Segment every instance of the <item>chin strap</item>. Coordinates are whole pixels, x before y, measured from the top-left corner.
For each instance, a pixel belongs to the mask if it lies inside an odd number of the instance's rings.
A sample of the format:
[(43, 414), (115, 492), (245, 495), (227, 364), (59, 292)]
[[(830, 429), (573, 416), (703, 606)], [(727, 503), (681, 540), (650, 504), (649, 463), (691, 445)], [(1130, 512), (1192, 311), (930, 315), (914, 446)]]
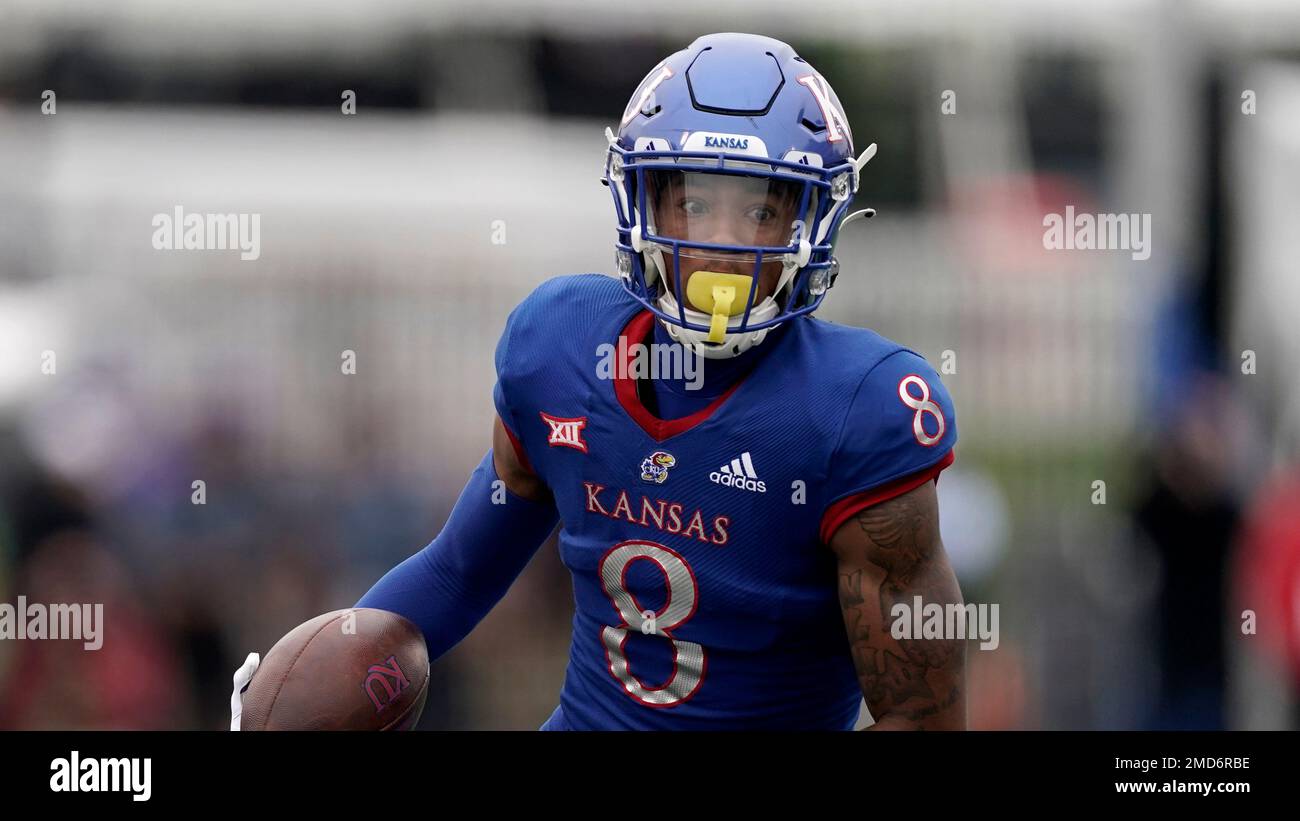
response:
[(868, 162), (876, 155), (878, 148), (877, 144), (873, 142), (866, 148), (858, 158), (854, 161), (855, 171), (859, 174)]
[[(688, 307), (685, 312), (688, 321), (698, 324), (709, 324), (710, 331), (706, 332), (683, 328), (677, 324), (661, 320), (670, 337), (705, 359), (723, 359), (738, 355), (758, 344), (765, 338), (770, 328), (754, 331), (737, 332), (724, 325), (721, 339), (716, 343), (712, 342), (716, 320), (709, 314)], [(771, 319), (779, 310), (775, 301), (769, 296), (753, 307), (750, 316), (751, 322), (762, 322)], [(658, 299), (658, 305), (667, 315), (678, 316), (678, 304), (670, 293), (662, 292)], [(743, 306), (743, 298), (736, 300), (733, 295), (732, 307)], [(738, 288), (732, 286), (736, 293), (747, 292), (748, 288)]]
[(863, 219), (870, 219), (876, 215), (876, 209), (868, 208), (862, 210), (856, 211), (846, 216), (842, 221), (840, 225), (841, 229), (856, 220)]

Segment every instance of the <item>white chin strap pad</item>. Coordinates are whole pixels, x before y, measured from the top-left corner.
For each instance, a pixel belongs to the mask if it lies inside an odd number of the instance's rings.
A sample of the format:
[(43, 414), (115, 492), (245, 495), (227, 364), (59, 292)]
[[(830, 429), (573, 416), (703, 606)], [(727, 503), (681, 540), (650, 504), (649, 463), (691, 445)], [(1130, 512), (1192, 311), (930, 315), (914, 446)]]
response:
[[(705, 359), (722, 359), (734, 357), (760, 343), (771, 328), (742, 333), (726, 333), (721, 343), (714, 344), (707, 341), (708, 332), (689, 329), (667, 322), (663, 322), (671, 338)], [(770, 295), (751, 309), (749, 319), (751, 323), (763, 322), (775, 317), (780, 308)], [(666, 289), (658, 301), (659, 308), (671, 316), (679, 316), (679, 306), (677, 300)], [(711, 319), (710, 315), (687, 307), (685, 314), (686, 320), (691, 323), (707, 326)], [(739, 327), (744, 314), (732, 318), (731, 325)]]

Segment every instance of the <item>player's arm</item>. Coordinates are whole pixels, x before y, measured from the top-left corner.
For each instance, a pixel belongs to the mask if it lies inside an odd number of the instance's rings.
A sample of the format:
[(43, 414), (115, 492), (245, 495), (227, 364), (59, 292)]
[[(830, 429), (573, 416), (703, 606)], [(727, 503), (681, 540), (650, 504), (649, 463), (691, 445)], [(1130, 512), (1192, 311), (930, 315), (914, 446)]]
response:
[(863, 695), (876, 722), (871, 730), (965, 730), (965, 644), (958, 639), (895, 639), (891, 634), (891, 607), (905, 603), (909, 617), (918, 595), (923, 606), (933, 603), (944, 607), (964, 601), (940, 539), (935, 482), (927, 481), (912, 490), (859, 511), (836, 530), (829, 544), (838, 559), (839, 595), (846, 628)]
[(542, 480), (523, 459), (500, 417), (496, 415), (494, 419), (493, 436), (493, 463), (497, 474), (510, 492), (524, 499), (539, 502), (549, 501), (552, 497), (549, 489)]
[[(558, 516), (552, 497), (544, 482), (532, 472), (498, 416), (494, 421), (493, 446), (470, 477), (441, 532), (431, 543), (387, 572), (354, 606), (384, 610), (402, 615), (422, 630), (431, 662), (461, 641), (502, 597), (555, 526)], [(231, 730), (239, 730), (242, 716), (242, 695), (260, 664), (260, 654), (250, 653), (233, 677)]]
[(439, 657), (465, 637), (497, 603), (553, 529), (559, 516), (548, 488), (519, 456), (499, 417), (494, 422), (494, 446), (472, 474), (441, 532), (430, 544), (389, 571), (355, 605), (385, 610), (401, 614), (423, 630), (431, 661)]

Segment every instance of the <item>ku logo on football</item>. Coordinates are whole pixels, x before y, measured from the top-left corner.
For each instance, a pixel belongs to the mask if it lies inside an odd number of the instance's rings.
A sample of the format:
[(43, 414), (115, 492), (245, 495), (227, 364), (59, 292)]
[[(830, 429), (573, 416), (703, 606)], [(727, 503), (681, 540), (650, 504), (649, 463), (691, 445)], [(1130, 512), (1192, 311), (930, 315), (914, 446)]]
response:
[(362, 686), (375, 708), (376, 712), (380, 712), (393, 703), (399, 693), (409, 687), (410, 683), (398, 664), (395, 656), (390, 655), (384, 663), (371, 665), (363, 682)]

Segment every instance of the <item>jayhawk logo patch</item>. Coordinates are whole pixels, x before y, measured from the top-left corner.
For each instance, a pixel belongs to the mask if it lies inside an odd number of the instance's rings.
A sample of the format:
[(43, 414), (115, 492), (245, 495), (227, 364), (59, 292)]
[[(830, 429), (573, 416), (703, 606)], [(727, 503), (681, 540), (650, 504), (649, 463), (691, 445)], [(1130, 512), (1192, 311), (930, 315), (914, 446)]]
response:
[(658, 484), (662, 484), (668, 479), (668, 470), (676, 465), (676, 458), (666, 451), (656, 451), (644, 459), (641, 464), (641, 477), (644, 481)]

